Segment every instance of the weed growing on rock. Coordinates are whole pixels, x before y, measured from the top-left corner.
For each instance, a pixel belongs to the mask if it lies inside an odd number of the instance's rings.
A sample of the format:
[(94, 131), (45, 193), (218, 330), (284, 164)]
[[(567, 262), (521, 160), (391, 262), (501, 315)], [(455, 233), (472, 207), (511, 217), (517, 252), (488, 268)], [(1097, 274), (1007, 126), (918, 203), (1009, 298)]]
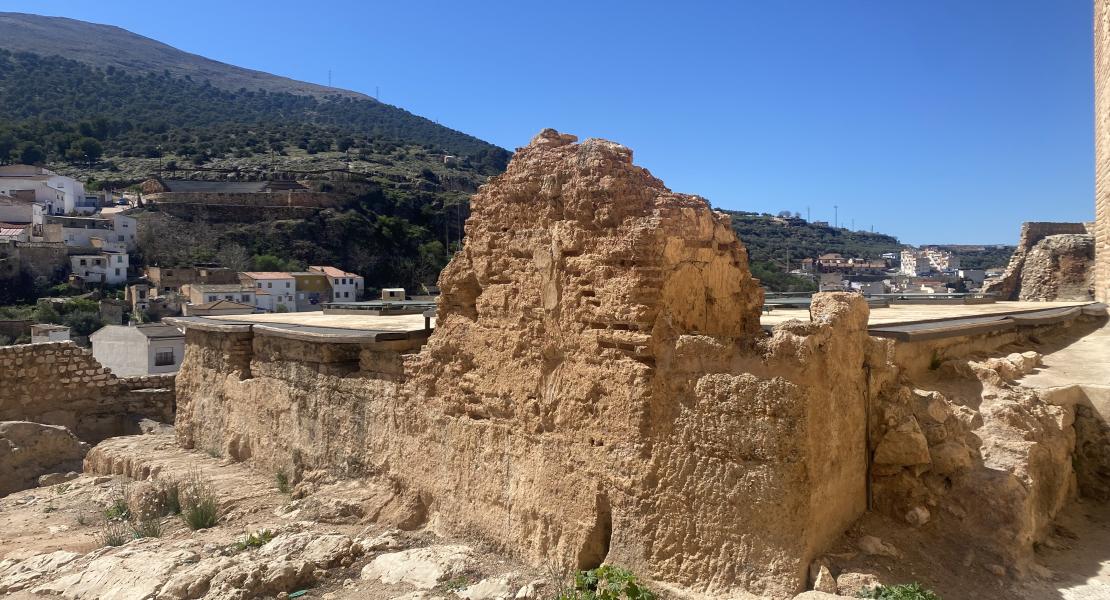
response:
[(869, 590), (861, 591), (858, 595), (859, 598), (863, 598), (877, 600), (941, 600), (939, 596), (930, 590), (923, 587), (918, 583), (911, 583), (892, 586), (877, 586)]
[(631, 571), (611, 565), (603, 565), (594, 569), (574, 572), (572, 584), (562, 584), (556, 596), (556, 600), (656, 600), (656, 594), (642, 585)]
[(166, 514), (180, 514), (182, 509), (181, 504), (181, 497), (180, 492), (181, 486), (179, 482), (175, 480), (165, 480), (162, 485), (165, 499), (164, 507)]
[(217, 448), (213, 447), (207, 449), (206, 452), (210, 457), (218, 459), (222, 458), (223, 456), (222, 452)]
[(127, 521), (132, 514), (125, 498), (121, 497), (117, 497), (112, 502), (105, 510), (104, 514), (107, 520), (112, 521)]
[(288, 477), (284, 471), (278, 471), (276, 474), (276, 482), (278, 490), (283, 494), (289, 494), (291, 490), (289, 481)]
[(164, 531), (163, 523), (157, 518), (141, 519), (133, 524), (132, 528), (135, 538), (158, 538), (162, 536)]
[(54, 486), (53, 489), (55, 495), (61, 495), (65, 493), (70, 488), (70, 484), (66, 483), (62, 483)]
[(444, 582), (443, 586), (445, 590), (452, 592), (457, 592), (462, 590), (467, 587), (470, 583), (469, 579), (464, 576), (458, 576)]
[(218, 502), (211, 484), (207, 481), (202, 479), (198, 473), (194, 472), (182, 484), (180, 494), (181, 516), (188, 526), (193, 530), (210, 528), (216, 525), (219, 519)]
[(85, 526), (88, 522), (88, 518), (84, 512), (79, 512), (76, 517), (76, 522), (81, 526)]
[(102, 546), (109, 546), (113, 547), (120, 546), (133, 539), (133, 533), (125, 522), (113, 520), (111, 520), (106, 523), (104, 528), (98, 538)]
[(273, 539), (274, 533), (268, 529), (263, 529), (252, 533), (250, 533), (240, 540), (236, 542), (235, 547), (237, 550), (242, 551), (252, 548), (258, 548), (264, 545)]

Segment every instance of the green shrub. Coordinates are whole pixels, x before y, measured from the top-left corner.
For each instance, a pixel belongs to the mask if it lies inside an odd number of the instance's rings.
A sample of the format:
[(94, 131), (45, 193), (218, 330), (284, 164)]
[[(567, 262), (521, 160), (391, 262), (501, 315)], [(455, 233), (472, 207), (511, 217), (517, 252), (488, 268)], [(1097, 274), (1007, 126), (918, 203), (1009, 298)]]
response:
[(576, 572), (573, 577), (573, 586), (564, 585), (558, 592), (556, 600), (655, 600), (656, 594), (643, 586), (632, 572), (616, 566), (603, 565), (594, 569)]
[(182, 509), (181, 505), (180, 492), (181, 484), (175, 480), (166, 480), (163, 484), (163, 488), (165, 499), (164, 509), (166, 514), (180, 514)]
[(273, 539), (274, 533), (268, 529), (264, 529), (248, 534), (242, 539), (236, 542), (235, 546), (237, 550), (243, 551), (249, 548), (258, 548), (264, 545)]
[(219, 519), (219, 507), (214, 491), (208, 482), (200, 478), (199, 474), (193, 473), (182, 485), (180, 493), (181, 515), (186, 524), (193, 530), (210, 528), (216, 525)]
[(879, 585), (869, 590), (861, 591), (857, 597), (876, 600), (941, 600), (938, 595), (915, 582), (910, 584), (903, 584), (892, 586), (885, 586)]
[(291, 489), (288, 477), (284, 471), (278, 471), (275, 476), (277, 487), (280, 492), (284, 494), (290, 494)]
[(115, 498), (109, 506), (104, 511), (105, 516), (108, 521), (122, 522), (129, 520), (131, 516), (131, 512), (125, 498), (121, 496)]

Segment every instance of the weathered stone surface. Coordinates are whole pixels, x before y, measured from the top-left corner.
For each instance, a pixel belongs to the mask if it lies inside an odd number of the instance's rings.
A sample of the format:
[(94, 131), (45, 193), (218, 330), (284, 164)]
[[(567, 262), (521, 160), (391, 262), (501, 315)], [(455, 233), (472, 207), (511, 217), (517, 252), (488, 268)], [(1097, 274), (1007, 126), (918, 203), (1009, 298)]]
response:
[(931, 460), (927, 441), (918, 424), (917, 420), (912, 417), (908, 417), (885, 434), (875, 451), (873, 460), (876, 464), (898, 466), (909, 466), (929, 464)]
[(138, 423), (143, 417), (163, 422), (172, 422), (174, 413), (173, 375), (121, 378), (114, 376), (93, 358), (90, 351), (80, 348), (71, 341), (63, 341), (0, 347), (0, 421), (32, 421), (66, 427), (84, 442), (95, 443), (112, 436), (140, 432)]
[[(702, 592), (727, 593), (739, 587), (785, 599), (803, 587), (806, 568), (866, 508), (865, 372), (873, 345), (866, 334), (867, 304), (856, 294), (824, 294), (813, 298), (811, 323), (785, 323), (767, 338), (758, 324), (763, 292), (748, 270), (746, 252), (723, 214), (714, 213), (703, 199), (672, 192), (631, 160), (631, 150), (604, 140), (584, 140), (545, 130), (473, 198), (465, 245), (442, 273), (437, 329), (422, 349), (385, 343), (358, 346), (304, 342), (255, 332), (225, 333), (188, 329), (186, 358), (178, 378), (177, 440), (186, 448), (214, 448), (270, 472), (282, 470), (297, 484), (305, 473), (324, 470), (346, 477), (374, 473), (390, 484), (391, 499), (363, 508), (366, 519), (413, 529), (431, 518), (440, 529), (482, 538), (538, 564), (586, 568), (609, 562)], [(401, 368), (385, 373), (363, 367), (370, 354)]]
[(820, 566), (814, 585), (814, 590), (830, 594), (837, 594), (837, 583), (830, 570), (827, 566)]
[(88, 445), (80, 441), (65, 427), (21, 421), (0, 421), (0, 496), (38, 485), (40, 476), (50, 472), (66, 472), (80, 469), (82, 460), (88, 450)]
[(486, 578), (457, 592), (456, 595), (467, 600), (505, 600), (515, 597), (517, 590), (512, 584), (512, 579), (511, 575), (503, 575), (496, 577)]
[(1033, 222), (1023, 224), (1020, 238), (1014, 254), (1001, 278), (985, 283), (983, 291), (996, 294), (1003, 300), (1088, 300), (1093, 297), (1094, 283), (1094, 237), (1082, 223), (1042, 223)]
[(420, 548), (379, 555), (363, 568), (361, 575), (362, 579), (374, 579), (387, 584), (405, 583), (420, 589), (431, 589), (439, 583), (464, 572), (474, 564), (470, 547), (455, 545)]

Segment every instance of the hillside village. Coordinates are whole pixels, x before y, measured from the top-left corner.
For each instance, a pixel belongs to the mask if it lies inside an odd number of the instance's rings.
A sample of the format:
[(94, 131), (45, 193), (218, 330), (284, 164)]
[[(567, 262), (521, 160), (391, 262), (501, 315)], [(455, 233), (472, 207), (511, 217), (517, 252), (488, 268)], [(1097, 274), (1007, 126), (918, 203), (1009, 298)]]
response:
[[(907, 245), (890, 235), (782, 213), (719, 210), (703, 197), (674, 191), (635, 160), (632, 147), (544, 128), (512, 153), (361, 94), (217, 63), (116, 28), (59, 18), (0, 12), (0, 93), (0, 151), (0, 596), (17, 600), (292, 600), (833, 600), (847, 598), (886, 600), (1065, 600), (1110, 597), (1110, 120), (1096, 120), (1094, 222), (1026, 221), (1010, 245)], [(1110, 0), (1094, 1), (1096, 111), (1110, 117)], [(116, 44), (80, 43), (91, 35), (112, 37)]]

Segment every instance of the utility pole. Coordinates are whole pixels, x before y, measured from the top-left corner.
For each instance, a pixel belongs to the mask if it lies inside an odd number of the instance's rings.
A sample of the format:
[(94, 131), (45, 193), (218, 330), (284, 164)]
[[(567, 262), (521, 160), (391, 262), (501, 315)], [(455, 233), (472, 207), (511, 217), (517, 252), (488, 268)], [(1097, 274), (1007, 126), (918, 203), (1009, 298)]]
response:
[(834, 228), (839, 228), (838, 221), (838, 205), (834, 205)]
[(807, 204), (806, 209), (806, 221), (809, 222), (811, 221), (810, 214), (810, 208)]

